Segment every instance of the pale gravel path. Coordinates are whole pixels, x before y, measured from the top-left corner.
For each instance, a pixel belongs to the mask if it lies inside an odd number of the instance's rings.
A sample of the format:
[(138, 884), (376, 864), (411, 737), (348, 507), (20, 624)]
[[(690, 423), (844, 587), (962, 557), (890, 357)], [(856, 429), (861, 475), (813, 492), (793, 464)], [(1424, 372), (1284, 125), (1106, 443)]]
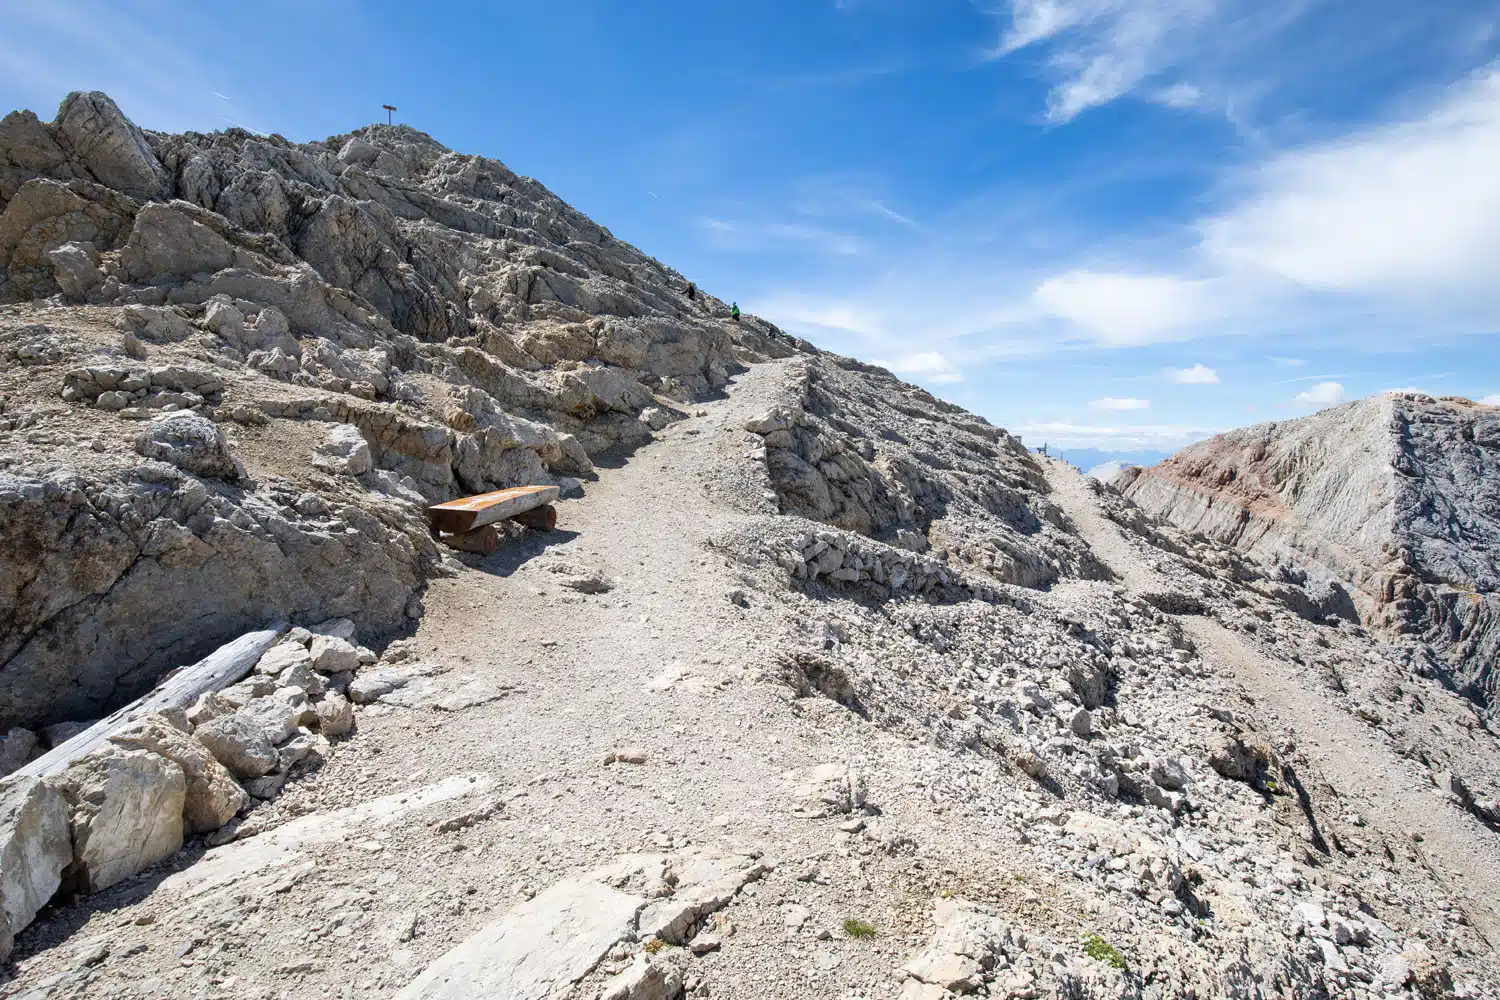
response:
[[(144, 944), (145, 950), (97, 965), (81, 995), (128, 998), (375, 998), (392, 996), (428, 963), (535, 891), (634, 851), (730, 843), (765, 852), (779, 867), (727, 912), (739, 929), (721, 951), (693, 962), (718, 997), (794, 1000), (816, 987), (838, 996), (889, 996), (892, 969), (921, 945), (932, 891), (923, 873), (906, 876), (907, 860), (855, 854), (835, 821), (795, 818), (787, 772), (852, 759), (870, 773), (870, 796), (887, 810), (883, 822), (905, 830), (930, 821), (930, 805), (911, 779), (918, 757), (907, 742), (835, 713), (812, 725), (789, 708), (782, 686), (752, 683), (804, 631), (784, 605), (754, 596), (748, 609), (729, 601), (738, 570), (709, 540), (758, 514), (775, 513), (763, 465), (747, 460), (744, 422), (780, 401), (788, 363), (773, 361), (739, 376), (726, 398), (688, 408), (690, 416), (587, 487), (585, 498), (560, 503), (557, 533), (520, 539), (491, 557), (467, 557), (453, 576), (433, 582), (415, 641), (419, 659), (518, 690), (502, 700), (455, 712), (376, 707), (360, 709), (359, 730), (318, 773), (289, 787), (276, 807), (290, 814), (321, 812), (428, 785), (451, 775), (480, 773), (513, 794), (502, 815), (442, 836), (427, 821), (458, 810), (436, 807), (385, 830), (366, 831), (317, 847), (306, 865), (187, 903), (146, 885), (121, 887), (45, 920), (22, 949), (22, 973), (0, 996), (71, 968), (85, 942), (104, 940)], [(616, 584), (608, 593), (586, 596), (561, 587), (560, 563), (601, 572)], [(843, 939), (839, 923), (855, 915), (883, 929), (873, 943)], [(787, 934), (779, 907), (794, 900), (814, 913), (803, 933)], [(627, 745), (647, 750), (647, 764), (601, 766), (603, 753)], [(677, 673), (682, 679), (656, 691), (647, 682)], [(825, 881), (797, 881), (816, 862)], [(837, 932), (834, 941), (816, 941), (819, 928)]]
[[(1500, 944), (1500, 858), (1495, 835), (1437, 795), (1427, 774), (1374, 737), (1369, 727), (1343, 710), (1326, 693), (1307, 686), (1308, 672), (1294, 663), (1267, 658), (1213, 618), (1181, 614), (1175, 618), (1197, 647), (1200, 657), (1234, 679), (1263, 709), (1270, 709), (1327, 781), (1391, 839), (1421, 838), (1416, 844), (1434, 878), (1464, 905), (1465, 913), (1493, 947)], [(1133, 594), (1172, 589), (1173, 585), (1144, 562), (1142, 550), (1125, 537), (1122, 528), (1103, 514), (1084, 476), (1065, 462), (1041, 460), (1056, 501), (1073, 520), (1083, 538)]]

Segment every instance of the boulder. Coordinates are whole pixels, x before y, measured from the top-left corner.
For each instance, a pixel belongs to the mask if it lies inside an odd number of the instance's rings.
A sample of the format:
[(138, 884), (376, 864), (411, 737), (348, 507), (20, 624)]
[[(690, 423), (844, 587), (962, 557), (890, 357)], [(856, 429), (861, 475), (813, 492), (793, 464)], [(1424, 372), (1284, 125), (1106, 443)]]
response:
[(334, 636), (316, 635), (309, 648), (313, 669), (324, 674), (333, 674), (352, 671), (359, 667), (359, 656), (357, 648), (345, 639)]
[(177, 729), (160, 716), (149, 716), (110, 737), (111, 742), (126, 748), (148, 750), (177, 764), (183, 771), (185, 782), (183, 817), (188, 834), (209, 832), (224, 825), (249, 803), (248, 797), (225, 767), (214, 757), (200, 740)]
[(0, 962), (9, 955), (14, 935), (27, 926), (60, 886), (62, 874), (72, 860), (69, 808), (62, 795), (53, 787), (36, 778), (26, 778), (6, 783), (0, 794)]
[(169, 178), (142, 131), (125, 117), (113, 100), (101, 92), (72, 92), (63, 100), (53, 126), (60, 143), (87, 172), (100, 183), (140, 198), (164, 198), (168, 192)]
[(105, 750), (80, 761), (58, 778), (58, 786), (72, 807), (73, 864), (69, 876), (81, 890), (91, 893), (104, 889), (174, 854), (182, 845), (186, 784), (182, 767), (156, 754), (139, 750)]
[(145, 283), (157, 283), (216, 272), (231, 266), (235, 260), (235, 250), (218, 232), (193, 218), (193, 208), (183, 201), (169, 204), (151, 203), (140, 210), (120, 258), (122, 268), (131, 281)]
[(354, 725), (354, 714), (352, 702), (336, 691), (329, 691), (315, 707), (317, 715), (317, 725), (320, 732), (327, 737), (340, 736), (349, 733)]
[(258, 778), (270, 772), (278, 763), (277, 753), (261, 722), (241, 712), (233, 712), (213, 719), (197, 728), (194, 735), (205, 745), (215, 758), (236, 777), (242, 779)]
[(290, 669), (300, 666), (311, 668), (312, 658), (303, 644), (293, 641), (285, 641), (274, 646), (263, 655), (253, 668), (256, 673), (275, 677)]
[(315, 449), (312, 456), (312, 465), (332, 474), (357, 476), (373, 470), (373, 459), (369, 445), (358, 428), (350, 424), (337, 424), (330, 430), (324, 442)]
[(90, 293), (103, 283), (105, 276), (99, 265), (99, 254), (93, 244), (73, 240), (47, 253), (54, 269), (54, 277), (64, 296), (71, 301), (79, 302), (86, 301)]
[(253, 699), (240, 710), (239, 714), (253, 720), (262, 727), (268, 740), (273, 744), (280, 744), (293, 736), (301, 725), (315, 723), (317, 716), (304, 691), (296, 686), (279, 687), (268, 695)]
[(29, 760), (37, 749), (39, 741), (36, 733), (31, 730), (20, 727), (13, 727), (0, 741), (0, 775), (8, 774), (19, 768)]
[(647, 955), (639, 955), (630, 966), (606, 982), (599, 996), (599, 1000), (676, 1000), (683, 995), (682, 975), (674, 966), (653, 961)]
[(135, 441), (136, 451), (144, 457), (164, 461), (195, 475), (230, 480), (240, 479), (241, 469), (231, 452), (223, 431), (206, 417), (187, 411), (176, 411), (157, 417), (139, 433)]

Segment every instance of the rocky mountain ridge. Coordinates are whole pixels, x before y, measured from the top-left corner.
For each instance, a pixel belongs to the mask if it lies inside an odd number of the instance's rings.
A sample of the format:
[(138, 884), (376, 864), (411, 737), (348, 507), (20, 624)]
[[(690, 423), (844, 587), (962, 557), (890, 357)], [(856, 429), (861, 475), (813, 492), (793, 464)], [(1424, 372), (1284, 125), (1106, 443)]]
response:
[(1456, 689), (1484, 704), (1493, 704), (1500, 681), (1500, 556), (1500, 409), (1457, 397), (1435, 398), (1403, 391), (1345, 404), (1299, 420), (1263, 424), (1221, 435), (1183, 450), (1158, 466), (1127, 470), (1114, 482), (1133, 502), (1190, 530), (1202, 532), (1270, 562), (1287, 561), (1348, 588), (1365, 622), (1392, 634), (1417, 637), (1443, 651), (1445, 673)]
[[(8, 770), (227, 639), (287, 619), (241, 681), (140, 720), (62, 774), (0, 782), (0, 943), (15, 937), (2, 989), (17, 996), (662, 998), (1231, 997), (1500, 996), (1491, 954), (1500, 936), (1500, 754), (1491, 717), (1443, 686), (1442, 648), (1412, 634), (1395, 641), (1357, 623), (1356, 595), (1322, 576), (1313, 557), (1268, 558), (1164, 519), (885, 370), (826, 353), (710, 296), (496, 161), (453, 153), (415, 130), (380, 125), (307, 145), (240, 132), (176, 136), (140, 131), (102, 94), (71, 94), (51, 124), (19, 111), (0, 125), (0, 698)], [(452, 553), (427, 533), (426, 503), (522, 481), (562, 486), (557, 532), (512, 528), (495, 554)]]

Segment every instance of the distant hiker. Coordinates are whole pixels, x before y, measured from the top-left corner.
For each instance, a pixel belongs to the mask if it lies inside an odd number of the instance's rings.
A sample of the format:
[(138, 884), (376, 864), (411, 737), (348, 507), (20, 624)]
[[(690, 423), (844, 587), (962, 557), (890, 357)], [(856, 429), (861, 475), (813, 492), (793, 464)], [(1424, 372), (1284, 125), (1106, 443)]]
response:
[(690, 282), (687, 287), (686, 294), (689, 300), (695, 300), (696, 292), (696, 288), (695, 284)]
[(740, 310), (737, 303), (732, 303), (731, 312), (731, 320), (738, 323), (740, 319)]

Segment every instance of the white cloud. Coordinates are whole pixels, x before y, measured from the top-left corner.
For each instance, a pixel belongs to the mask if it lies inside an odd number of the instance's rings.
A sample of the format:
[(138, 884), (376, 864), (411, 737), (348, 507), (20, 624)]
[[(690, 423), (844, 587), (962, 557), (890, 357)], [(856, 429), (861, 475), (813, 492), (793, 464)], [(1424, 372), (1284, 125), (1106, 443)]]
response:
[(1220, 380), (1216, 370), (1199, 363), (1185, 369), (1167, 368), (1164, 374), (1171, 380), (1179, 384), (1218, 384)]
[[(1175, 63), (1182, 54), (1182, 46), (1215, 11), (1219, 0), (1010, 0), (1010, 26), (992, 55), (999, 58), (1031, 45), (1049, 44), (1049, 63), (1060, 80), (1048, 94), (1048, 120), (1065, 123), (1086, 110), (1113, 101)], [(1175, 92), (1180, 99), (1186, 91)]]
[(1223, 309), (1223, 298), (1214, 294), (1210, 283), (1166, 275), (1132, 275), (1076, 270), (1044, 280), (1033, 292), (1033, 301), (1049, 314), (1066, 319), (1088, 332), (1103, 346), (1132, 346), (1180, 338), (1202, 324), (1215, 320)]
[(1140, 410), (1149, 408), (1151, 402), (1145, 399), (1112, 397), (1106, 397), (1089, 402), (1090, 408), (1108, 410)]
[(1116, 451), (1146, 450), (1175, 451), (1187, 444), (1220, 433), (1220, 429), (1173, 425), (1105, 426), (1081, 425), (1064, 422), (1040, 422), (1017, 425), (1011, 429), (1030, 444), (1047, 443), (1056, 447), (1071, 448), (1097, 448)]
[(852, 235), (835, 230), (799, 223), (773, 222), (739, 222), (713, 217), (702, 217), (697, 220), (709, 243), (717, 249), (733, 251), (760, 251), (791, 246), (802, 246), (818, 252), (842, 256), (859, 255), (862, 250), (860, 242)]
[(1500, 407), (1500, 393), (1483, 396), (1479, 402), (1485, 405)]
[[(1126, 346), (1207, 335), (1325, 314), (1446, 325), (1455, 330), (1492, 330), (1500, 312), (1500, 169), (1500, 71), (1498, 67), (1454, 86), (1424, 112), (1404, 121), (1277, 153), (1238, 179), (1239, 196), (1221, 212), (1200, 218), (1191, 228), (1198, 240), (1183, 253), (1180, 265), (1157, 272), (1125, 274), (1073, 269), (1043, 281), (1032, 296), (1037, 304), (1108, 346)], [(1274, 363), (1298, 367), (1299, 359), (1271, 358)]]
[(963, 381), (963, 375), (946, 356), (939, 352), (930, 351), (908, 354), (889, 361), (885, 360), (876, 360), (872, 363), (898, 374), (909, 374), (933, 383), (953, 383)]
[(1331, 381), (1326, 381), (1318, 383), (1307, 390), (1296, 395), (1295, 402), (1319, 406), (1329, 406), (1343, 401), (1346, 397), (1345, 387), (1340, 383)]
[(1500, 276), (1500, 128), (1500, 71), (1489, 71), (1452, 89), (1422, 117), (1276, 155), (1247, 176), (1250, 194), (1226, 212), (1200, 223), (1203, 253), (1227, 271), (1267, 272), (1309, 288), (1384, 296), (1416, 293), (1420, 297), (1453, 290), (1490, 294)]
[(1157, 102), (1168, 107), (1180, 109), (1191, 109), (1200, 106), (1204, 99), (1203, 91), (1198, 86), (1184, 82), (1179, 82), (1161, 89), (1153, 95)]

